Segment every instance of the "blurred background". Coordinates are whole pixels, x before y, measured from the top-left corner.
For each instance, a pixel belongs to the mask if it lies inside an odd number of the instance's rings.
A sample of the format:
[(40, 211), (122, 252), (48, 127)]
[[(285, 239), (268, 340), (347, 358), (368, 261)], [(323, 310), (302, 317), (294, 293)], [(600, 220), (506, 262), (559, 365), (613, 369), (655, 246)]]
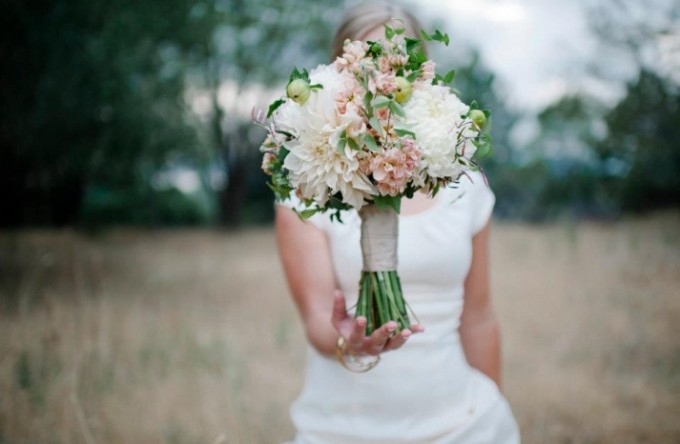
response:
[[(277, 260), (272, 229), (273, 207), (258, 149), (265, 134), (249, 121), (252, 107), (263, 107), (282, 93), (291, 68), (327, 63), (332, 32), (350, 1), (254, 0), (7, 0), (0, 3), (0, 150), (0, 360), (0, 443), (264, 443), (285, 441), (294, 435), (286, 409), (301, 387), (305, 350), (304, 337)], [(514, 408), (527, 443), (680, 443), (680, 202), (680, 4), (674, 0), (573, 0), (475, 0), (400, 2), (415, 11), (428, 30), (438, 28), (450, 34), (451, 46), (431, 48), (440, 70), (458, 69), (454, 85), (466, 102), (475, 99), (491, 111), (495, 153), (483, 165), (497, 198), (492, 246), (492, 286), (504, 330), (505, 392)]]

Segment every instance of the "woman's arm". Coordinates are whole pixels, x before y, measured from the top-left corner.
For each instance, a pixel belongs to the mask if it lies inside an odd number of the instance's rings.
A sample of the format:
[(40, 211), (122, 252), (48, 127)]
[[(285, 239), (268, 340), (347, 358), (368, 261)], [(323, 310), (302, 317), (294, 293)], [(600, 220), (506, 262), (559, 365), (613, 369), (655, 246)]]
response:
[(463, 312), (461, 318), (460, 332), (463, 348), (467, 359), (471, 366), (481, 371), (495, 381), (500, 389), (501, 386), (500, 345), (500, 334), (498, 321), (491, 301), (489, 287), (489, 270), (488, 243), (490, 228), (490, 222), (472, 238), (472, 261), (470, 270), (465, 282), (465, 291)]
[(311, 345), (324, 355), (334, 355), (336, 340), (340, 334), (348, 340), (348, 345), (353, 353), (376, 355), (384, 351), (395, 349), (403, 345), (411, 334), (411, 330), (403, 330), (399, 335), (391, 336), (397, 326), (396, 322), (390, 321), (377, 330), (369, 338), (364, 335), (366, 321), (364, 317), (353, 318), (347, 313), (344, 297), (337, 290), (330, 251), (326, 237), (322, 231), (311, 224), (301, 221), (295, 213), (286, 207), (276, 205), (276, 236), (280, 256), (293, 298), (302, 319), (307, 337)]

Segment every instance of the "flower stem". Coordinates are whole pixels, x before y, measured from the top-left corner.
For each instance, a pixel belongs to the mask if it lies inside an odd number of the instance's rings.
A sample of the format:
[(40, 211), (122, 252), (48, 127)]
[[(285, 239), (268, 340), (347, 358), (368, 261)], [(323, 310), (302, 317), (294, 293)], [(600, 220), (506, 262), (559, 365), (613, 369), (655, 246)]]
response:
[(360, 280), (359, 300), (357, 302), (356, 316), (363, 316), (367, 319), (366, 330), (367, 336), (390, 320), (398, 323), (398, 330), (409, 328), (410, 322), (399, 278), (396, 271), (383, 271), (373, 272), (363, 271)]

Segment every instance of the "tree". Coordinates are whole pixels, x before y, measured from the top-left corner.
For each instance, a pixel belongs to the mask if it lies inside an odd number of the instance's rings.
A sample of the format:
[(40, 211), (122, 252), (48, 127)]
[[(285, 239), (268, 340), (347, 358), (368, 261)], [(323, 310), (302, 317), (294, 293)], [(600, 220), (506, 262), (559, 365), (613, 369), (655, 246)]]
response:
[(621, 201), (622, 208), (630, 210), (643, 210), (661, 207), (680, 205), (680, 150), (678, 144), (680, 140), (680, 95), (678, 89), (671, 86), (655, 73), (642, 69), (638, 79), (628, 85), (625, 98), (605, 116), (609, 136), (595, 146), (595, 151), (600, 157), (610, 193)]
[[(656, 0), (642, 3), (629, 0), (610, 0), (603, 2), (591, 15), (593, 21), (592, 25), (600, 40), (603, 51), (616, 51), (634, 62), (638, 74), (627, 82), (625, 96), (604, 117), (608, 136), (593, 145), (593, 151), (600, 159), (606, 187), (611, 196), (619, 201), (623, 210), (643, 210), (666, 206), (680, 206), (680, 152), (677, 147), (680, 136), (680, 89), (677, 74), (662, 63), (664, 59), (677, 61), (677, 54), (663, 54), (662, 40), (678, 39), (677, 23), (680, 18), (680, 4), (674, 1)], [(602, 66), (600, 72), (603, 77), (608, 75)], [(602, 8), (607, 8), (607, 14), (600, 13)]]
[[(332, 33), (328, 31), (334, 28), (344, 6), (342, 1), (323, 0), (312, 2), (297, 0), (278, 2), (271, 0), (232, 0), (224, 3), (223, 7), (229, 10), (228, 17), (219, 26), (208, 50), (206, 64), (203, 68), (203, 82), (197, 82), (197, 87), (206, 89), (211, 97), (212, 109), (207, 124), (212, 135), (212, 143), (225, 165), (229, 179), (228, 185), (219, 197), (223, 223), (228, 226), (238, 226), (242, 221), (244, 207), (247, 203), (252, 184), (257, 183), (256, 193), (266, 189), (264, 176), (259, 175), (260, 155), (257, 148), (261, 134), (253, 131), (249, 110), (224, 110), (219, 101), (220, 88), (227, 82), (235, 86), (230, 92), (235, 103), (241, 102), (241, 98), (250, 94), (252, 86), (264, 86), (278, 88), (283, 91), (284, 83), (295, 65), (301, 67), (311, 67), (321, 63), (327, 63)], [(271, 200), (266, 204), (271, 208)]]
[(196, 133), (187, 118), (183, 97), (185, 76), (190, 66), (200, 63), (215, 27), (224, 14), (218, 11), (216, 0), (137, 0), (133, 2), (121, 0), (29, 0), (3, 2), (0, 6), (0, 53), (4, 54), (0, 81), (0, 142), (4, 158), (0, 166), (0, 195), (5, 208), (0, 213), (0, 226), (14, 226), (26, 224), (63, 224), (77, 221), (85, 187), (92, 183), (106, 183), (129, 187), (148, 167), (158, 165), (171, 153), (200, 154)]

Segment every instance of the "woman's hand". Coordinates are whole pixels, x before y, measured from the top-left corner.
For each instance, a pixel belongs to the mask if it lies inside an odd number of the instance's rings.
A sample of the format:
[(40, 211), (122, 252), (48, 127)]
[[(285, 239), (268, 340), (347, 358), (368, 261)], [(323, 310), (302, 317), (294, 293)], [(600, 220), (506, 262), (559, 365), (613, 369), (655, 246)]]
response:
[(367, 319), (362, 316), (355, 318), (351, 317), (347, 311), (345, 298), (340, 291), (336, 291), (335, 293), (332, 317), (331, 321), (333, 326), (337, 331), (339, 335), (343, 336), (347, 342), (349, 351), (353, 354), (358, 355), (369, 355), (376, 356), (383, 352), (397, 349), (404, 345), (412, 334), (424, 331), (424, 327), (419, 324), (412, 324), (410, 329), (404, 329), (397, 334), (395, 334), (398, 324), (394, 321), (390, 321), (374, 331), (368, 338), (365, 334), (365, 330)]

